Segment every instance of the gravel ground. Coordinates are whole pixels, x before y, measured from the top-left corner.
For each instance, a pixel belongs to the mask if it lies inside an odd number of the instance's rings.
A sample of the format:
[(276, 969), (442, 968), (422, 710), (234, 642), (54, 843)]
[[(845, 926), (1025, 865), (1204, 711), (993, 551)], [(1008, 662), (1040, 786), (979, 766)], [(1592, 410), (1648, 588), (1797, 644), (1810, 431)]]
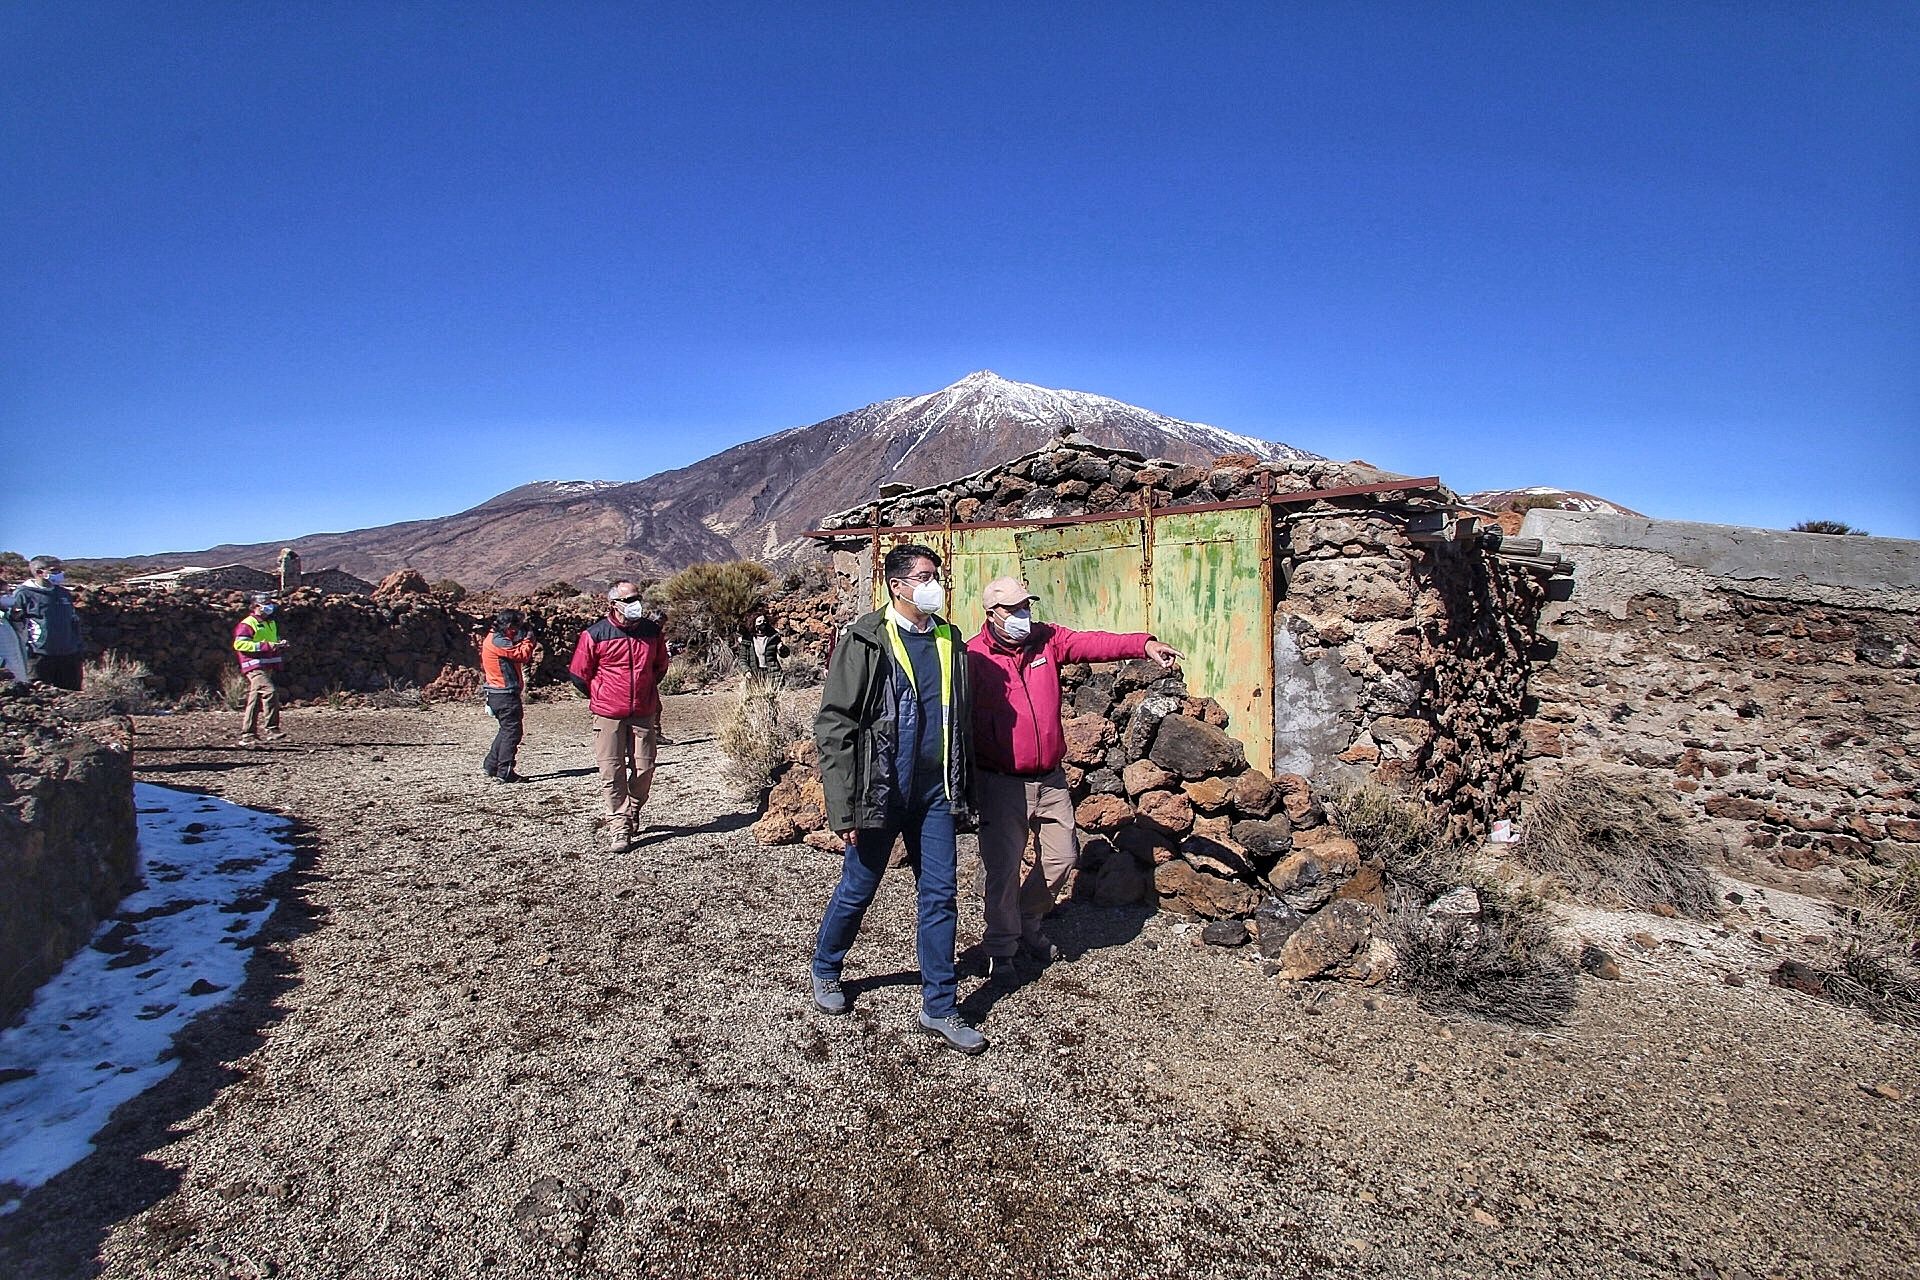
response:
[[(1274, 984), (1244, 954), (1200, 947), (1194, 929), (1138, 911), (1068, 908), (1053, 929), (1079, 957), (994, 1000), (970, 977), (962, 991), (994, 1046), (978, 1059), (951, 1054), (914, 1028), (910, 876), (890, 876), (847, 971), (857, 1012), (837, 1021), (810, 1012), (804, 962), (836, 862), (804, 846), (760, 850), (718, 777), (710, 721), (722, 698), (671, 698), (651, 828), (631, 853), (606, 853), (583, 824), (597, 801), (582, 703), (534, 703), (520, 787), (485, 786), (477, 768), (492, 726), (478, 707), (288, 713), (291, 744), (255, 753), (226, 748), (236, 717), (202, 713), (139, 721), (140, 777), (286, 813), (300, 822), (301, 858), (241, 999), (184, 1034), (179, 1072), (119, 1113), (92, 1156), (0, 1221), (0, 1275), (19, 1277), (864, 1276), (1914, 1276), (1920, 1253), (1920, 1037), (1764, 984), (1728, 987), (1699, 964), (1666, 969), (1663, 948), (1622, 955), (1623, 982), (1586, 981), (1573, 1023), (1547, 1034), (1434, 1017), (1391, 995)], [(962, 944), (979, 938), (978, 881), (963, 881)]]

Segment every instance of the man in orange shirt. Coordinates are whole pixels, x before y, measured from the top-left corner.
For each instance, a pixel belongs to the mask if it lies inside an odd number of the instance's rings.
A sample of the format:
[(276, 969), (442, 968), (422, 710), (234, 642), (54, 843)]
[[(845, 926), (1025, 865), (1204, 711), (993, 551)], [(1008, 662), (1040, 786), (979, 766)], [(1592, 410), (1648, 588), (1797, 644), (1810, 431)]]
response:
[(516, 752), (523, 738), (524, 710), (522, 697), (525, 685), (524, 668), (535, 659), (536, 645), (521, 611), (506, 608), (497, 614), (495, 624), (480, 646), (486, 706), (499, 726), (482, 768), (495, 783), (515, 783), (527, 780), (515, 771)]

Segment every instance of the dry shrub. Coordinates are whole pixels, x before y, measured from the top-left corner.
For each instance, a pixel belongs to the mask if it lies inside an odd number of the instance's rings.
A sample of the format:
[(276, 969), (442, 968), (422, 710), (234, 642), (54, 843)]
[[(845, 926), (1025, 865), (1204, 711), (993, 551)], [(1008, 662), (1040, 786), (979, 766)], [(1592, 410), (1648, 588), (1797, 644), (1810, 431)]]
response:
[(742, 800), (756, 804), (769, 788), (776, 770), (785, 762), (790, 744), (807, 734), (809, 726), (790, 710), (774, 688), (763, 682), (746, 682), (739, 691), (736, 702), (720, 723), (716, 737), (725, 760), (724, 770), (728, 780), (734, 784)]
[(666, 694), (678, 694), (702, 687), (708, 682), (705, 663), (694, 655), (682, 654), (670, 659), (667, 669), (662, 675), (659, 685), (659, 692)]
[[(1373, 781), (1339, 791), (1328, 800), (1331, 816), (1367, 859), (1380, 865), (1390, 896), (1385, 931), (1397, 954), (1393, 985), (1432, 1012), (1455, 1012), (1523, 1026), (1548, 1026), (1563, 1022), (1574, 1006), (1577, 989), (1575, 965), (1543, 903), (1536, 898), (1515, 896), (1479, 873), (1470, 850), (1446, 843), (1430, 811), (1415, 800)], [(1472, 923), (1425, 915), (1431, 900), (1462, 884), (1476, 889), (1482, 914)]]
[(805, 645), (797, 645), (783, 662), (779, 682), (790, 688), (806, 688), (820, 684), (824, 676), (824, 669), (816, 653)]
[(1909, 954), (1920, 958), (1920, 855), (1907, 857), (1903, 864), (1866, 887), (1868, 898), (1873, 908), (1884, 920), (1888, 930), (1904, 943)]
[(152, 709), (152, 698), (147, 682), (152, 672), (144, 662), (108, 650), (97, 660), (84, 664), (82, 691), (71, 696), (66, 703), (67, 709), (79, 719), (90, 720), (141, 713)]
[(1849, 943), (1842, 951), (1840, 971), (1823, 975), (1829, 994), (1837, 1001), (1863, 1009), (1877, 1022), (1889, 1022), (1920, 1030), (1920, 974), (1896, 946), (1862, 940)]
[(1715, 889), (1704, 864), (1714, 848), (1670, 792), (1635, 779), (1579, 767), (1545, 788), (1528, 808), (1523, 841), (1511, 847), (1513, 859), (1528, 869), (1558, 881), (1575, 899), (1604, 906), (1645, 910), (1664, 903), (1691, 917), (1707, 919), (1718, 915)]
[(1536, 900), (1516, 897), (1478, 886), (1482, 912), (1476, 922), (1425, 916), (1426, 897), (1400, 889), (1393, 895), (1386, 934), (1397, 952), (1393, 983), (1429, 1012), (1458, 1012), (1489, 1020), (1536, 1027), (1563, 1023), (1575, 1005), (1578, 982), (1574, 963), (1545, 908)]
[(250, 690), (246, 675), (235, 666), (224, 669), (219, 681), (219, 691), (220, 699), (228, 709), (236, 711), (243, 710)]
[(388, 674), (382, 687), (361, 693), (362, 706), (378, 709), (408, 709), (422, 707), (425, 701), (421, 690), (405, 679), (397, 679)]
[(1463, 881), (1464, 854), (1442, 843), (1439, 826), (1428, 809), (1411, 798), (1376, 782), (1370, 781), (1334, 792), (1327, 806), (1336, 825), (1357, 845), (1363, 857), (1378, 864), (1387, 878), (1436, 894)]

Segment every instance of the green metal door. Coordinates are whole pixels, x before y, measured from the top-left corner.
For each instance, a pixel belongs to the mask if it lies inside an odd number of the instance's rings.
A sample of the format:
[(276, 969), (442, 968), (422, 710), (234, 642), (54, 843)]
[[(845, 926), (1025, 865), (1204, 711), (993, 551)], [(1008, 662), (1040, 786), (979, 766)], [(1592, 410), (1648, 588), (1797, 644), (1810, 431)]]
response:
[[(1020, 556), (1015, 544), (1015, 529), (1009, 527), (977, 528), (961, 525), (949, 531), (900, 534), (881, 531), (879, 557), (894, 546), (911, 542), (922, 544), (942, 555), (942, 579), (949, 595), (945, 615), (967, 638), (978, 632), (985, 620), (980, 600), (987, 583), (1000, 576), (1020, 576)], [(888, 597), (878, 557), (873, 566), (872, 599), (874, 608), (885, 607)]]
[(1021, 564), (1013, 527), (975, 528), (957, 525), (953, 530), (945, 577), (949, 591), (948, 617), (970, 639), (985, 624), (981, 597), (987, 584), (999, 576), (1021, 576)]
[(1154, 517), (1151, 544), (1151, 631), (1184, 654), (1183, 667), (1191, 693), (1216, 699), (1230, 715), (1229, 733), (1245, 744), (1248, 761), (1270, 773), (1273, 759), (1271, 515), (1265, 507), (1186, 513)]
[(1025, 579), (1037, 597), (1035, 616), (1079, 630), (1132, 631), (1148, 630), (1145, 586), (1143, 524), (1139, 518), (1034, 528), (1019, 531), (1016, 539)]

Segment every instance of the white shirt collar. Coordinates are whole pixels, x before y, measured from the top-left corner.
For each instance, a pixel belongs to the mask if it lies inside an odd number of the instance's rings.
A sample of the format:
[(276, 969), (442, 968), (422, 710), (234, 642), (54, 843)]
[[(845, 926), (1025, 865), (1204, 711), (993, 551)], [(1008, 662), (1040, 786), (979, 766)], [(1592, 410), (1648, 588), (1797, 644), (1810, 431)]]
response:
[(927, 615), (925, 622), (919, 625), (914, 624), (907, 619), (890, 603), (886, 609), (887, 616), (892, 624), (915, 634), (925, 634), (931, 632), (935, 625), (935, 615)]

